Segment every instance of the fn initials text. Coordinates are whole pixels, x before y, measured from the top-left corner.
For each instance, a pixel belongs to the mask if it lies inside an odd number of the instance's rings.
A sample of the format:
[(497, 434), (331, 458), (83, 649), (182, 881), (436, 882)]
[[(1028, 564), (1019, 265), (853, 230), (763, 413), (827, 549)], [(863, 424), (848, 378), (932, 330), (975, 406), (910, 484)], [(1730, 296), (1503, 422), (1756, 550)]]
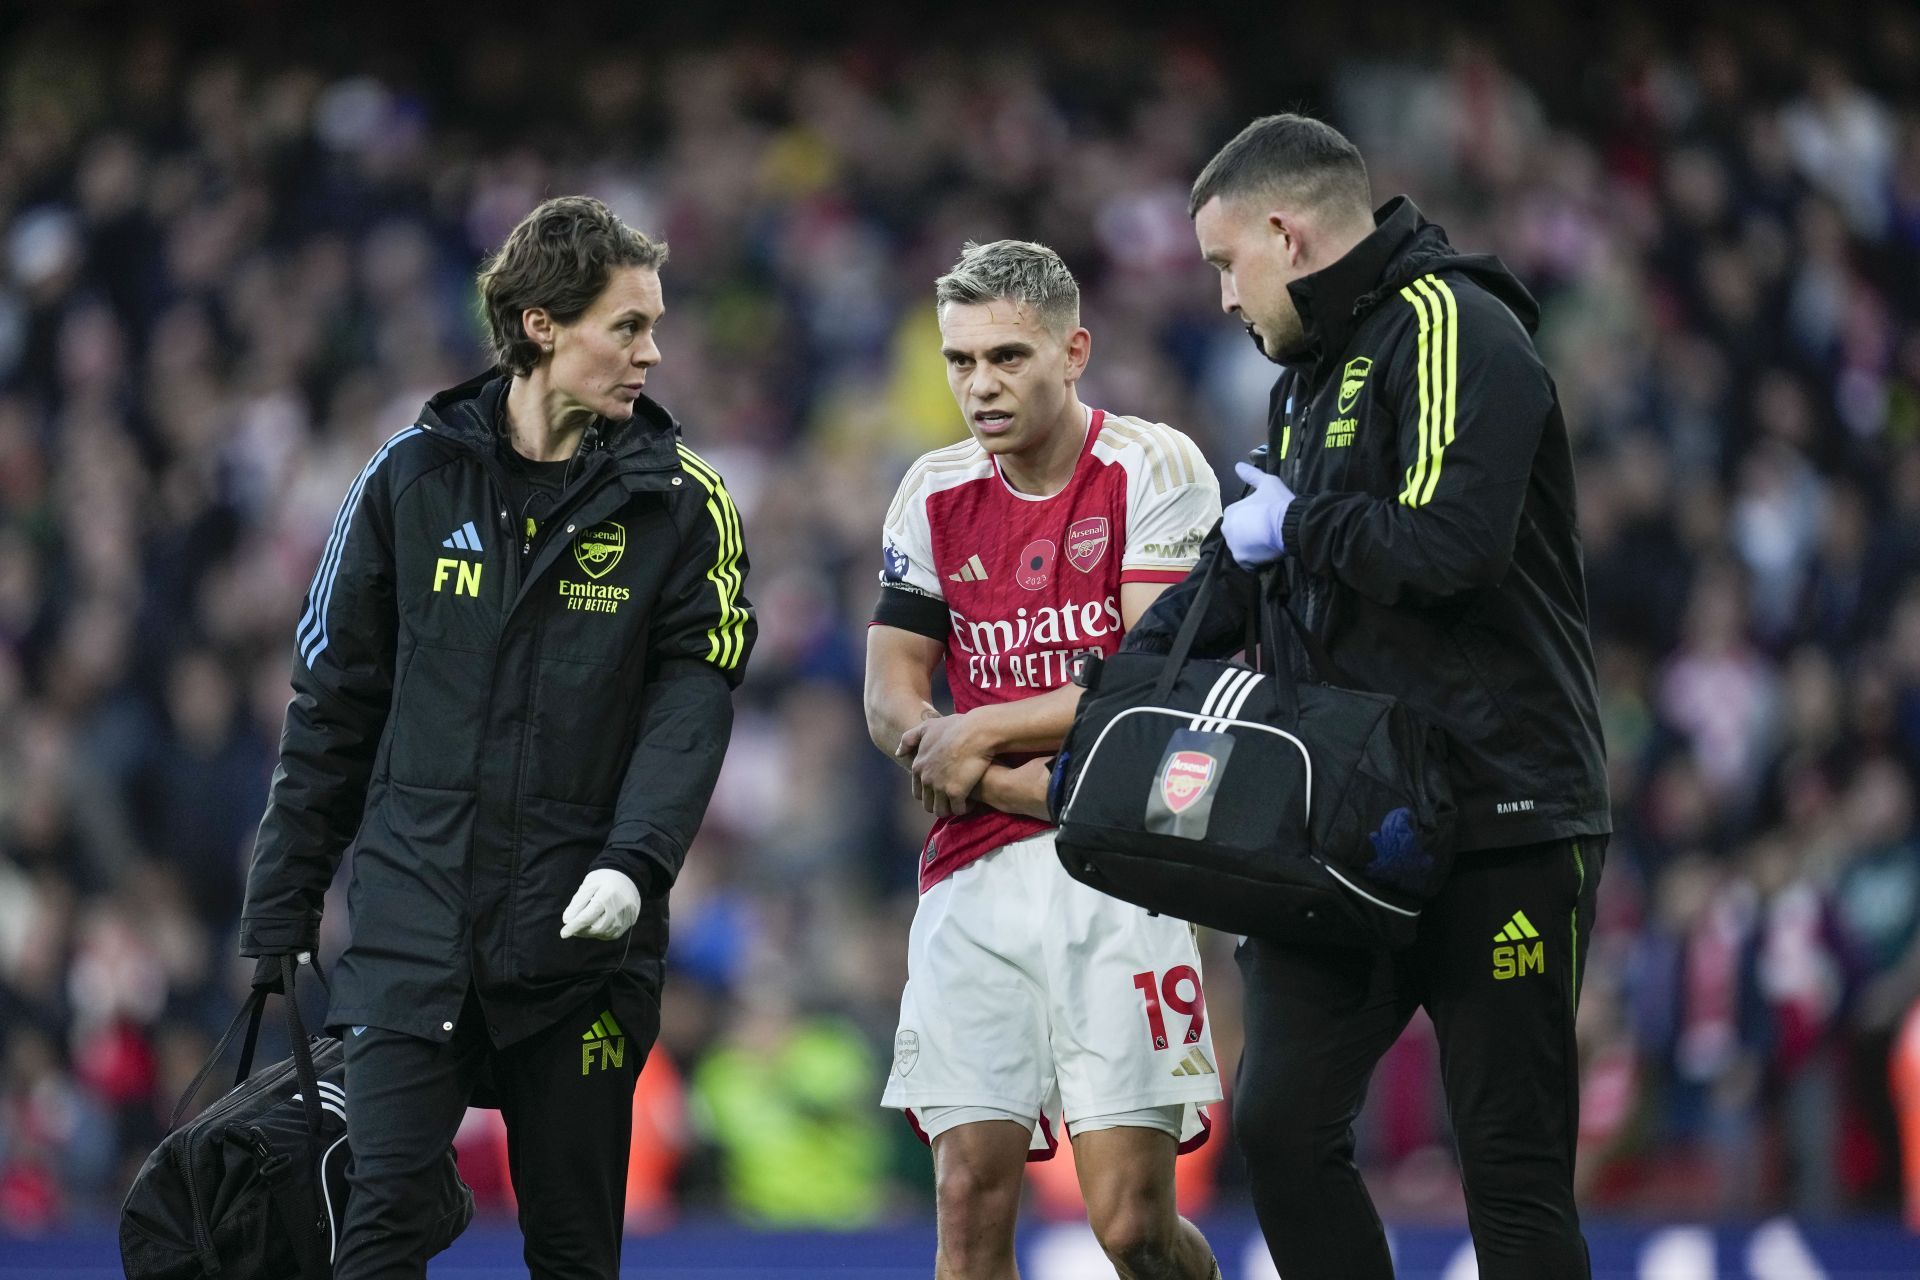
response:
[(450, 576), (454, 576), (454, 593), (478, 597), (483, 564), (456, 558), (438, 558), (436, 567), (433, 590), (437, 593), (443, 591)]

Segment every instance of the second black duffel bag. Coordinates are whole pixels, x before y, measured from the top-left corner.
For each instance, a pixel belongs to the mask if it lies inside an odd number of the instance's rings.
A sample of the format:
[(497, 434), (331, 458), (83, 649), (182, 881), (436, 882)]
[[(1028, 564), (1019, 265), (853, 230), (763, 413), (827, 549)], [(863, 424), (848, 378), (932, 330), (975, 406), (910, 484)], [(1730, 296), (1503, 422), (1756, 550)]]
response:
[[(282, 957), (282, 984), (292, 1057), (257, 1072), (250, 1071), (268, 992), (256, 987), (175, 1108), (172, 1131), (148, 1159), (126, 1195), (119, 1226), (123, 1267), (128, 1280), (324, 1280), (331, 1275), (347, 1194), (346, 1102), (342, 1045), (333, 1037), (308, 1037), (293, 996), (297, 961)], [(473, 1195), (459, 1176), (451, 1148), (436, 1165), (436, 1244), (443, 1249), (469, 1224), (473, 1211)], [(246, 1036), (233, 1089), (183, 1126), (179, 1118), (244, 1026)]]

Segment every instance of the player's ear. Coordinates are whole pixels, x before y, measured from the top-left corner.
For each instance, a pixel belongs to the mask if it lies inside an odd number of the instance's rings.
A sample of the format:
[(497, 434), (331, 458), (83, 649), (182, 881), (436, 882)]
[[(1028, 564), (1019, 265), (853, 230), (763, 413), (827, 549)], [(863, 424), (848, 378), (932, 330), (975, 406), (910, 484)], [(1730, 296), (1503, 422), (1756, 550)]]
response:
[(550, 314), (545, 307), (534, 307), (524, 310), (521, 317), (523, 329), (528, 339), (534, 343), (543, 353), (551, 354), (555, 339), (554, 332), (556, 327)]
[(1077, 327), (1067, 335), (1066, 344), (1067, 366), (1067, 379), (1069, 384), (1077, 382), (1084, 372), (1089, 361), (1092, 341), (1090, 331), (1083, 327)]

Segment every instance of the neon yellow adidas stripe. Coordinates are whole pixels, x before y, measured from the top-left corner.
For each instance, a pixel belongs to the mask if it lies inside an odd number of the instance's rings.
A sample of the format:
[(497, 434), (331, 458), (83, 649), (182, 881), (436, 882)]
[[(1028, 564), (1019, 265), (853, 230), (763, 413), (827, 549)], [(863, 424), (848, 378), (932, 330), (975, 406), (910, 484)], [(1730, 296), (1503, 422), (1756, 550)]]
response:
[(1420, 411), (1417, 426), (1418, 439), (1414, 463), (1407, 468), (1407, 484), (1398, 497), (1402, 505), (1416, 505), (1417, 496), (1424, 486), (1431, 401), (1429, 383), (1429, 339), (1433, 324), (1422, 297), (1407, 286), (1399, 291), (1413, 308), (1421, 326), (1418, 335), (1416, 372)]
[(710, 641), (708, 660), (723, 669), (737, 666), (744, 653), (746, 612), (737, 603), (742, 581), (739, 564), (743, 543), (738, 513), (716, 470), (683, 445), (678, 448), (685, 468), (708, 492), (707, 510), (715, 521), (720, 549), (706, 577), (714, 584), (720, 607), (720, 619), (708, 633)]
[(1400, 290), (1420, 319), (1417, 368), (1420, 408), (1417, 457), (1407, 473), (1407, 484), (1398, 498), (1404, 505), (1419, 506), (1431, 501), (1441, 473), (1445, 448), (1455, 439), (1458, 370), (1457, 305), (1451, 287), (1431, 273)]
[(1442, 374), (1440, 407), (1435, 416), (1432, 439), (1433, 461), (1426, 488), (1421, 497), (1421, 504), (1431, 501), (1441, 473), (1445, 449), (1455, 438), (1458, 369), (1458, 323), (1455, 297), (1450, 287), (1436, 276), (1429, 275), (1416, 283), (1428, 292), (1436, 307), (1444, 302), (1444, 353), (1436, 347), (1434, 354), (1436, 368)]
[(685, 470), (708, 492), (707, 510), (715, 522), (720, 549), (706, 576), (714, 584), (719, 602), (720, 619), (708, 632), (710, 643), (707, 660), (722, 669), (736, 668), (744, 655), (747, 612), (737, 604), (743, 580), (739, 565), (744, 546), (738, 512), (718, 473), (682, 443), (678, 448)]

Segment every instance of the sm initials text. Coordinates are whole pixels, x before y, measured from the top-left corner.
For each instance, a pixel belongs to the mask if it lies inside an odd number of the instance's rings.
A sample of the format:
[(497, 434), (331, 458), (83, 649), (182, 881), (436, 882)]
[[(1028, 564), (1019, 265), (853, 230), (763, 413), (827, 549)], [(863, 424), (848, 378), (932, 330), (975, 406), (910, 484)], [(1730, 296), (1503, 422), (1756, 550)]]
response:
[(1532, 942), (1515, 946), (1500, 946), (1493, 949), (1493, 976), (1497, 981), (1524, 976), (1531, 972), (1544, 972), (1543, 943), (1537, 940)]
[(455, 593), (478, 596), (480, 587), (482, 564), (455, 558), (441, 558), (437, 560), (433, 590), (437, 593), (443, 590), (450, 575), (455, 575), (454, 580)]

